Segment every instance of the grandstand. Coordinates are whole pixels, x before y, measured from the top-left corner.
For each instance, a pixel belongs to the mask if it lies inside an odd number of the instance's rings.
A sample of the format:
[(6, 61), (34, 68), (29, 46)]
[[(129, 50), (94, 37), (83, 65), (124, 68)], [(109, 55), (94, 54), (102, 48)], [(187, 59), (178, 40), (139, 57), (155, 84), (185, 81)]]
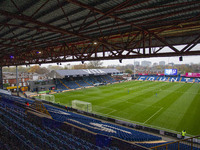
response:
[(91, 87), (97, 85), (103, 85), (112, 83), (117, 82), (113, 77), (111, 77), (112, 74), (121, 73), (116, 69), (81, 69), (77, 70), (56, 70), (50, 71), (52, 72), (48, 74), (48, 78), (51, 78), (47, 80), (39, 80), (33, 81), (35, 80), (29, 81), (29, 89), (31, 92), (35, 92), (48, 91), (47, 93), (49, 93), (49, 91), (54, 90), (55, 92), (59, 92), (64, 91), (77, 89)]
[(80, 69), (78, 70), (54, 70), (49, 73), (49, 77), (55, 80), (56, 88), (58, 90), (54, 90), (57, 92), (75, 89), (90, 87), (90, 86), (103, 85), (113, 83), (117, 81), (110, 75), (120, 73), (117, 69)]

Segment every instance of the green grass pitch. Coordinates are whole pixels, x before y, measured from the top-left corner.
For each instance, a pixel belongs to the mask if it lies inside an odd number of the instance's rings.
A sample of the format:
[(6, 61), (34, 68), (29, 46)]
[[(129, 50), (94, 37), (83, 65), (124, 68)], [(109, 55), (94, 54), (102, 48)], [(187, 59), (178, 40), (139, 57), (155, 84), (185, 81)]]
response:
[(94, 113), (138, 124), (156, 128), (174, 132), (179, 133), (184, 129), (191, 136), (196, 135), (200, 135), (200, 84), (196, 83), (174, 83), (170, 82), (133, 81), (129, 81), (131, 82), (126, 82), (91, 88), (78, 90), (55, 94), (55, 101), (60, 103), (64, 105), (71, 106), (71, 100), (79, 100), (88, 102), (92, 103), (93, 114)]

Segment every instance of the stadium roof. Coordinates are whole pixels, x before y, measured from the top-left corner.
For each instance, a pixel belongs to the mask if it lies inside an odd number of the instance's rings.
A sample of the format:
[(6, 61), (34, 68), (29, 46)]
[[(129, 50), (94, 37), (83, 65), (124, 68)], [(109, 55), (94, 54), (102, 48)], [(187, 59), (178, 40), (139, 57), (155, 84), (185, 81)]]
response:
[[(200, 55), (200, 50), (192, 50), (200, 41), (200, 0), (181, 0), (177, 1), (171, 0), (117, 0), (63, 0), (0, 0), (0, 65), (4, 66), (28, 64), (37, 64), (55, 62), (80, 61), (91, 60), (116, 59), (151, 57), (189, 55)], [(181, 45), (187, 44), (184, 48), (178, 49), (173, 45)], [(162, 50), (165, 47), (170, 47), (169, 51)]]
[(50, 72), (49, 77), (54, 78), (63, 78), (67, 76), (67, 77), (72, 76), (76, 77), (77, 76), (82, 76), (97, 75), (103, 75), (110, 74), (119, 73), (121, 72), (116, 69), (78, 69), (76, 70), (55, 70), (51, 71), (51, 74)]

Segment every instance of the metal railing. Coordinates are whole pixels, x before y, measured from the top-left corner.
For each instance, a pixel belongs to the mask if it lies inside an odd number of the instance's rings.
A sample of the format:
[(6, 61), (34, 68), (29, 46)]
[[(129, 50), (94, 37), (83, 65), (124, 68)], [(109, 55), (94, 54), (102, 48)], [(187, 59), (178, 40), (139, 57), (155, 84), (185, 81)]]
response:
[(179, 140), (180, 141), (171, 142), (164, 144), (156, 146), (149, 148), (152, 150), (195, 150), (199, 149), (200, 150), (200, 135), (198, 136), (197, 136), (185, 139)]

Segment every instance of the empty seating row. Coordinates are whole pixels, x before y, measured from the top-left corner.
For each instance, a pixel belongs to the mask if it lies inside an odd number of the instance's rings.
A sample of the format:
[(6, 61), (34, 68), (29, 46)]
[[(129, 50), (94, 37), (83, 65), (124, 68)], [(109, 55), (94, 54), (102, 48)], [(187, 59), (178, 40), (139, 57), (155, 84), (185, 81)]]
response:
[[(161, 137), (156, 136), (138, 131), (137, 131), (133, 129), (127, 128), (113, 124), (104, 122), (96, 119), (70, 112), (68, 112), (59, 108), (54, 107), (49, 105), (44, 105), (49, 112), (53, 118), (53, 119), (57, 120), (61, 122), (67, 122), (86, 129), (90, 131), (108, 136), (112, 136), (123, 139), (129, 141), (150, 141), (161, 140)], [(4, 94), (3, 99), (9, 100), (7, 99), (14, 100), (19, 101), (23, 103), (26, 101), (29, 101), (31, 105), (32, 101), (25, 98), (18, 98), (14, 96), (10, 96), (8, 99)], [(28, 125), (29, 127), (34, 128), (33, 126), (26, 122), (25, 125)], [(12, 107), (13, 104), (12, 103), (8, 104)], [(9, 117), (8, 116), (4, 118), (8, 118), (6, 119), (9, 120)], [(17, 125), (17, 122), (20, 120), (15, 119), (18, 121), (15, 121)], [(22, 125), (23, 124), (20, 124), (20, 128)], [(19, 118), (17, 117), (15, 116), (15, 118)], [(25, 130), (27, 126), (25, 126)]]
[[(14, 137), (17, 137), (22, 144), (24, 146), (19, 148), (22, 149), (53, 149), (72, 149), (77, 150), (81, 149), (85, 150), (90, 149), (101, 149), (100, 147), (96, 146), (93, 144), (79, 138), (75, 136), (65, 132), (58, 128), (53, 129), (45, 126), (41, 127), (31, 123), (31, 122), (27, 121), (26, 117), (22, 115), (17, 111), (16, 110), (17, 106), (12, 105), (8, 103), (2, 102), (0, 102), (0, 115), (2, 116), (0, 120), (0, 126), (6, 130), (13, 133)], [(11, 149), (11, 144), (7, 145), (6, 142), (3, 146), (8, 148), (5, 149)], [(118, 149), (115, 147), (107, 148), (103, 147), (106, 149)], [(14, 145), (15, 145), (19, 144), (19, 142), (15, 142)], [(20, 108), (17, 109), (20, 110)]]
[(70, 112), (67, 112), (58, 108), (54, 108), (50, 106), (46, 106), (47, 109), (53, 118), (54, 119), (63, 122), (67, 122), (76, 125), (80, 127), (85, 128), (91, 131), (109, 136), (113, 136), (129, 141), (148, 141), (161, 140), (161, 137), (156, 136), (149, 134), (148, 134), (131, 129), (130, 129), (120, 126), (108, 123), (103, 122), (99, 120), (84, 116)]
[(57, 90), (56, 91), (58, 92), (63, 90), (74, 89), (85, 87), (92, 86), (99, 83), (111, 83), (116, 82), (111, 76), (107, 75), (103, 75), (99, 76), (89, 76), (76, 78), (58, 79), (55, 81), (56, 83)]

